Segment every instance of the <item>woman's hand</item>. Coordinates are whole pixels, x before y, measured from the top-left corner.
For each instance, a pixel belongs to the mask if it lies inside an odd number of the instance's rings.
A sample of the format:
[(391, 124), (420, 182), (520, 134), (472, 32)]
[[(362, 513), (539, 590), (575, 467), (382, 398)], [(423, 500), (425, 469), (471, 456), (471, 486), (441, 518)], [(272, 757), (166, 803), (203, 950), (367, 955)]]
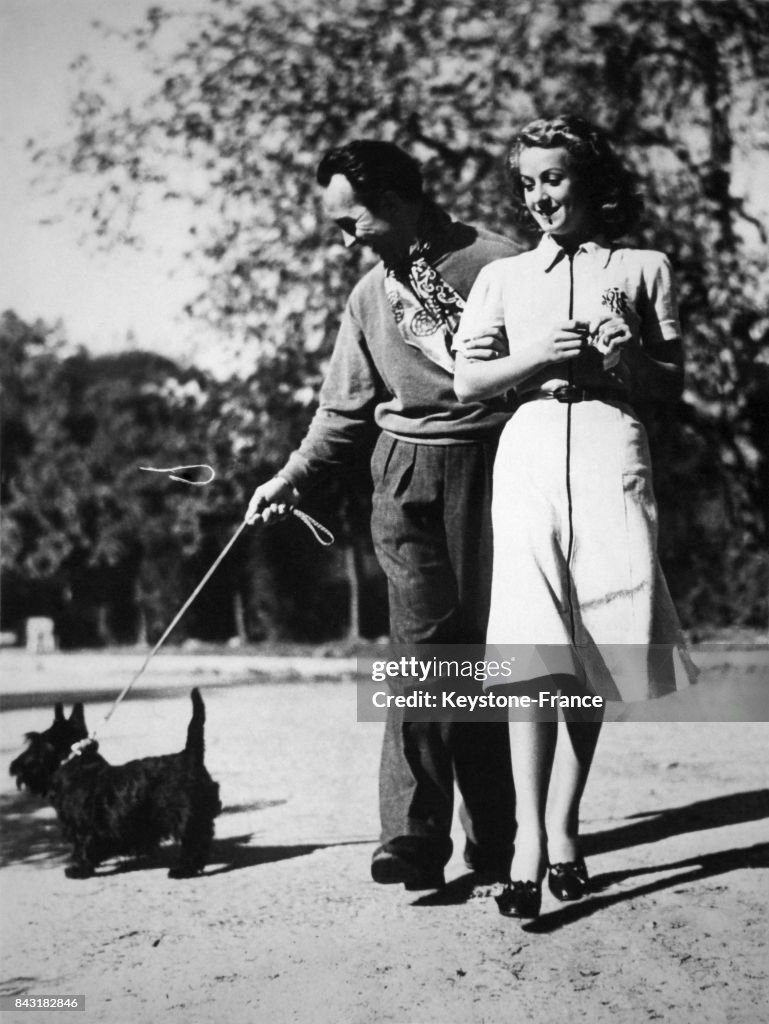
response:
[(631, 343), (635, 340), (635, 333), (629, 323), (621, 316), (605, 313), (591, 321), (588, 326), (588, 330), (591, 341), (597, 347), (603, 351), (609, 351)]
[(502, 327), (496, 328), (490, 328), (482, 334), (466, 339), (456, 345), (457, 352), (470, 361), (487, 361), (496, 359), (509, 353), (506, 335)]
[(673, 402), (679, 399), (683, 389), (683, 349), (680, 337), (666, 338), (654, 347), (641, 340), (641, 322), (631, 307), (625, 317), (607, 312), (594, 319), (590, 324), (590, 342), (603, 356), (603, 369), (612, 370), (621, 360), (633, 393), (639, 398)]
[(514, 344), (510, 352), (506, 338), (501, 351), (498, 341), (490, 342), (496, 328), (458, 346), (454, 381), (455, 391), (460, 402), (485, 400), (507, 392), (548, 365), (562, 363), (577, 357), (586, 341), (588, 324), (582, 321), (566, 320), (557, 323), (542, 336), (529, 339), (526, 343)]
[(587, 339), (588, 325), (586, 321), (571, 320), (557, 322), (546, 333), (534, 342), (532, 349), (540, 364), (560, 363), (576, 359)]
[(631, 326), (623, 317), (609, 313), (605, 313), (591, 321), (588, 327), (590, 344), (598, 350), (603, 357), (603, 365), (606, 370), (613, 369), (619, 362), (623, 349), (635, 343), (636, 335)]

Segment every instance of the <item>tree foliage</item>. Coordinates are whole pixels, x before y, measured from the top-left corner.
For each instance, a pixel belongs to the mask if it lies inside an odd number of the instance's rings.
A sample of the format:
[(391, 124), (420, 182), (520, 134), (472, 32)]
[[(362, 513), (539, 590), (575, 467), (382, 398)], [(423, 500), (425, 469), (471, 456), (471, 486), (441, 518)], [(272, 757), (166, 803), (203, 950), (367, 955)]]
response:
[(190, 426), (202, 394), (191, 373), (181, 374), (168, 359), (141, 353), (128, 353), (115, 357), (93, 358), (83, 351), (66, 352), (40, 324), (31, 329), (11, 313), (5, 313), (0, 328), (6, 359), (14, 365), (3, 376), (7, 426), (23, 452), (23, 457), (4, 458), (4, 569), (22, 580), (60, 616), (71, 618), (66, 608), (76, 608), (85, 622), (85, 631), (127, 637), (136, 631), (129, 612), (152, 620), (157, 589), (164, 599), (175, 598), (173, 580), (179, 577), (185, 559), (200, 543), (200, 519), (189, 498), (161, 489), (137, 469), (140, 464), (167, 465), (181, 454), (194, 454), (195, 438)]
[[(0, 370), (3, 382), (2, 429), (4, 448), (2, 487), (3, 529), (3, 627), (17, 629), (29, 614), (51, 614), (63, 645), (156, 640), (238, 527), (253, 480), (254, 466), (238, 457), (238, 439), (244, 435), (241, 393), (198, 370), (182, 369), (164, 357), (138, 350), (101, 358), (70, 347), (43, 323), (28, 325), (10, 312), (0, 317)], [(266, 534), (255, 529), (242, 537), (186, 615), (173, 638), (223, 639), (324, 638), (344, 632), (345, 584), (337, 553), (320, 558), (308, 534), (287, 524)], [(186, 487), (164, 474), (143, 471), (141, 467), (167, 468), (209, 463), (218, 474), (209, 487)], [(299, 576), (308, 589), (299, 596), (292, 585)]]
[(658, 451), (658, 481), (667, 523), (663, 551), (688, 619), (761, 618), (765, 592), (769, 458), (765, 411), (769, 389), (764, 225), (739, 192), (735, 173), (768, 142), (769, 6), (754, 0), (439, 0), (343, 0), (323, 7), (306, 0), (213, 0), (208, 10), (189, 19), (155, 6), (127, 42), (145, 57), (155, 76), (155, 88), (142, 106), (118, 104), (93, 67), (84, 62), (73, 143), (54, 159), (83, 178), (83, 199), (98, 234), (130, 242), (133, 216), (147, 194), (190, 204), (190, 256), (206, 264), (210, 284), (191, 309), (250, 355), (252, 371), (232, 392), (240, 423), (240, 457), (266, 469), (277, 466), (305, 430), (346, 293), (361, 267), (345, 257), (324, 222), (314, 184), (314, 169), (323, 150), (357, 135), (393, 139), (419, 157), (432, 192), (458, 216), (512, 233), (502, 161), (514, 128), (531, 117), (564, 109), (581, 111), (607, 127), (640, 175), (647, 211), (636, 242), (668, 252), (677, 271), (690, 366), (689, 388), (674, 421), (650, 420)]

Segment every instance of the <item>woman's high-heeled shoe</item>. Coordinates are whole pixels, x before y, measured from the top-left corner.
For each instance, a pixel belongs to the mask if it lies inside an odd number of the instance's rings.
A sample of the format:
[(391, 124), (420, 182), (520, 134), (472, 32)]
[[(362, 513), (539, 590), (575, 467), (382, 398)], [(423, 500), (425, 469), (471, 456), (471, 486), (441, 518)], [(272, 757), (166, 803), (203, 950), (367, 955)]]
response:
[(542, 889), (541, 884), (531, 881), (512, 881), (507, 883), (503, 891), (495, 897), (499, 911), (504, 916), (522, 919), (533, 919), (539, 916), (541, 907)]
[(580, 857), (574, 861), (558, 863), (548, 867), (548, 885), (552, 894), (560, 901), (574, 901), (580, 899), (587, 893), (589, 886), (588, 874), (584, 858)]

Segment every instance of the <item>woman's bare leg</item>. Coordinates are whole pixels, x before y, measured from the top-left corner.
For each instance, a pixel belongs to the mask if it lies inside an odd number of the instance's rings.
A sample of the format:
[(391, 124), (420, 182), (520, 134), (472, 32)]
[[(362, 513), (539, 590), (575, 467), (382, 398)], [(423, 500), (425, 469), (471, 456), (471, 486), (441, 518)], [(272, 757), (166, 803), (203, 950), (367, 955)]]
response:
[(557, 722), (510, 721), (511, 756), (516, 797), (516, 819), (517, 825), (514, 854), (511, 869), (511, 879), (518, 881), (541, 881), (547, 862), (547, 837), (545, 829), (545, 810), (552, 767), (556, 748)]
[(548, 859), (551, 864), (572, 861), (580, 856), (579, 833), (580, 802), (584, 792), (602, 724), (603, 716), (594, 712), (592, 721), (569, 719), (558, 725), (559, 735), (555, 755), (552, 779), (546, 817), (547, 827)]

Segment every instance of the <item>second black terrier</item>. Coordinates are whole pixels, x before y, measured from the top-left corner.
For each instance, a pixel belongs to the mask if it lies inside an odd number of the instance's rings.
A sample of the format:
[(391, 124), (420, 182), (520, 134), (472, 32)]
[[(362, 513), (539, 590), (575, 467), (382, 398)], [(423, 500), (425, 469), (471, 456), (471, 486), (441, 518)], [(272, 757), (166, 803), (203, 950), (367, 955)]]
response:
[[(175, 839), (180, 845), (178, 864), (168, 872), (171, 878), (196, 876), (206, 864), (214, 831), (214, 820), (221, 810), (218, 785), (211, 777), (204, 764), (205, 705), (199, 691), (193, 688), (191, 696), (193, 709), (184, 749), (178, 753), (140, 759), (116, 766), (109, 764), (98, 752), (98, 743), (88, 740), (82, 704), (75, 705), (69, 719), (65, 718), (61, 704), (56, 705), (53, 724), (44, 733), (27, 733), (28, 747), (9, 767), (19, 786), (50, 799), (56, 811), (64, 836), (73, 846), (72, 864), (64, 872), (71, 878), (89, 878), (97, 865), (110, 857), (151, 853), (165, 839)], [(79, 752), (71, 753), (72, 744), (81, 741)]]

